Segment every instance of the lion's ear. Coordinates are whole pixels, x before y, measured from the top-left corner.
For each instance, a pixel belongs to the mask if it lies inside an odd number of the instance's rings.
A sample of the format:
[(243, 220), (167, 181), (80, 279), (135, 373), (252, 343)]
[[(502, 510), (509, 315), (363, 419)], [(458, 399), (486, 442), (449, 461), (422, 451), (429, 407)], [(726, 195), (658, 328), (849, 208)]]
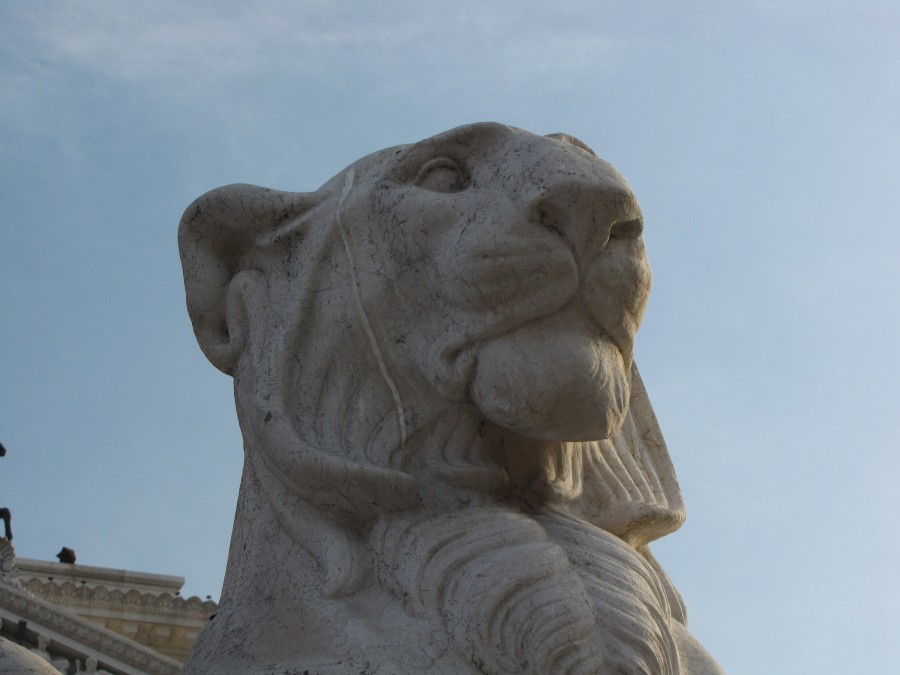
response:
[(235, 184), (216, 189), (201, 196), (187, 208), (179, 226), (179, 246), (184, 275), (188, 309), (196, 336), (203, 352), (216, 367), (231, 375), (244, 346), (249, 296), (260, 277), (266, 273), (263, 251), (282, 231), (289, 229), (323, 199), (320, 193), (299, 193), (283, 192), (245, 184)]

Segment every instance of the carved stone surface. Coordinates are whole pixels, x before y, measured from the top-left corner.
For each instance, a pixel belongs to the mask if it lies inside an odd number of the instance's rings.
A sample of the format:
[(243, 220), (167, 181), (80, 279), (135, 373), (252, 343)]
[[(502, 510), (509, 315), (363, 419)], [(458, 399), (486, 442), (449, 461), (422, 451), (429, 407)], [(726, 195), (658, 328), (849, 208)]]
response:
[(59, 671), (39, 655), (32, 653), (28, 649), (0, 637), (0, 675), (59, 675)]
[(680, 527), (685, 511), (669, 457), (633, 359), (633, 345), (651, 287), (638, 203), (622, 176), (581, 142), (565, 135), (539, 136), (498, 124), (476, 124), (364, 157), (313, 193), (285, 193), (247, 185), (226, 186), (200, 197), (185, 213), (179, 235), (189, 310), (200, 346), (213, 364), (234, 377), (236, 403), (245, 444), (245, 465), (220, 610), (196, 642), (185, 673), (231, 673), (721, 673), (721, 669), (686, 629), (684, 605), (647, 543)]

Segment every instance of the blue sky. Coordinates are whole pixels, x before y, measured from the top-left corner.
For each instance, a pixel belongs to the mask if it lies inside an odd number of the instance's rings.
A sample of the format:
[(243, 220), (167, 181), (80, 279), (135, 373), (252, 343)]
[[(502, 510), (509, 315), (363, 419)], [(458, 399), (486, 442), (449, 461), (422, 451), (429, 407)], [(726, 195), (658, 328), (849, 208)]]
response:
[(655, 285), (636, 356), (676, 465), (690, 513), (686, 526), (654, 548), (687, 600), (691, 627), (731, 674), (900, 673), (899, 489), (900, 271), (900, 5), (893, 2), (648, 2), (403, 2), (31, 2), (0, 3), (0, 438), (9, 453), (0, 463), (0, 505), (12, 508), (18, 555), (49, 559), (64, 545), (75, 548), (80, 563), (184, 575), (188, 594), (219, 596), (243, 454), (228, 379), (207, 363), (195, 343), (186, 312), (175, 234), (182, 211), (200, 193), (234, 181), (310, 191), (363, 154), (474, 121), (497, 120), (539, 133), (567, 132), (580, 137), (625, 174), (642, 204)]

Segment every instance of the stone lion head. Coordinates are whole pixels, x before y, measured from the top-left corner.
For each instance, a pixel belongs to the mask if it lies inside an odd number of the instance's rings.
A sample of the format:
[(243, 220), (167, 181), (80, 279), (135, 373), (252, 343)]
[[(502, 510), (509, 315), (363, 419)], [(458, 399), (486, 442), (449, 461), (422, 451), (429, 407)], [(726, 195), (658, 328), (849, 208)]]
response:
[(338, 673), (358, 665), (372, 672), (418, 672), (424, 664), (438, 672), (679, 672), (678, 624), (685, 619), (679, 597), (649, 553), (648, 542), (679, 527), (685, 514), (671, 464), (633, 360), (634, 342), (651, 287), (640, 208), (624, 177), (580, 141), (567, 135), (539, 136), (499, 124), (475, 124), (364, 157), (311, 194), (283, 192), (247, 185), (231, 185), (203, 195), (186, 210), (179, 234), (189, 311), (200, 346), (215, 367), (233, 376), (238, 414), (245, 442), (245, 468), (220, 612), (199, 641), (187, 672), (268, 672), (261, 663)]

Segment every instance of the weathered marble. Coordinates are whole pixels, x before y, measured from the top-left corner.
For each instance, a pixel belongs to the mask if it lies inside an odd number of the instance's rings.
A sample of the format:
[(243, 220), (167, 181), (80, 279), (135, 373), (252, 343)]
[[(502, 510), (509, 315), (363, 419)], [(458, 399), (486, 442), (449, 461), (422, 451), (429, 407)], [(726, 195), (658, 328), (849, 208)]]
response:
[(714, 674), (722, 671), (687, 630), (683, 601), (648, 549), (649, 542), (678, 528), (686, 515), (671, 463), (633, 359), (633, 346), (651, 286), (638, 203), (624, 178), (580, 141), (564, 135), (539, 136), (498, 124), (476, 124), (364, 157), (311, 194), (282, 192), (246, 185), (226, 186), (200, 197), (185, 213), (179, 233), (189, 312), (201, 347), (214, 366), (233, 376), (237, 409), (245, 443), (245, 465), (220, 610), (195, 644), (185, 673), (573, 673)]
[(40, 655), (31, 652), (27, 649), (4, 638), (0, 638), (0, 675), (59, 675), (59, 670), (54, 667)]

